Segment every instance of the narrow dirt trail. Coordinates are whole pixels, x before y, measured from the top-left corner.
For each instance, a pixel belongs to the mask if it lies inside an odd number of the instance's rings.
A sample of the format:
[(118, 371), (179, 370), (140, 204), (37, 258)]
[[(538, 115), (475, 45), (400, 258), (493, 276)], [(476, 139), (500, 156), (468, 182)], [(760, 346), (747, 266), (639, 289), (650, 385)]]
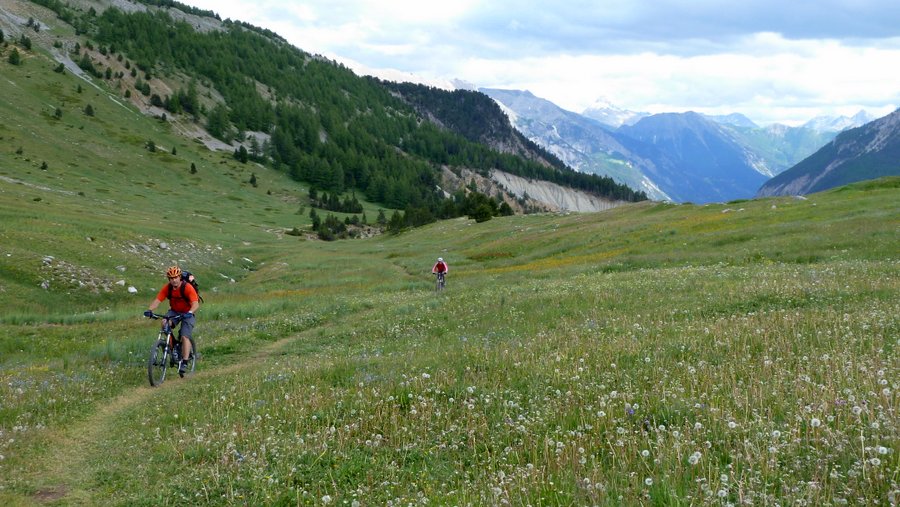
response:
[(167, 398), (178, 397), (176, 393), (190, 382), (195, 382), (207, 378), (234, 374), (244, 369), (253, 368), (291, 342), (303, 337), (305, 332), (278, 340), (256, 350), (253, 355), (245, 358), (240, 362), (227, 365), (208, 371), (199, 371), (185, 381), (176, 377), (157, 387), (144, 386), (130, 389), (110, 400), (98, 404), (97, 410), (89, 416), (67, 427), (47, 431), (43, 437), (42, 448), (47, 450), (40, 453), (33, 473), (23, 479), (35, 489), (29, 497), (15, 499), (13, 504), (32, 505), (50, 504), (71, 505), (96, 505), (90, 486), (94, 483), (92, 476), (95, 471), (91, 463), (101, 460), (102, 446), (97, 445), (109, 434), (119, 418), (135, 407), (161, 394)]

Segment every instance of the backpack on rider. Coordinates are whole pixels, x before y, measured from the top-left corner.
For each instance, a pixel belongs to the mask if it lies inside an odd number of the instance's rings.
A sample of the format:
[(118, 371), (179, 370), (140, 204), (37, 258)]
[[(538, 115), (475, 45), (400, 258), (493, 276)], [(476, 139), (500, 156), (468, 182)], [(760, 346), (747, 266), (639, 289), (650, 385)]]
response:
[[(195, 276), (191, 272), (183, 270), (181, 276), (183, 282), (180, 287), (181, 298), (187, 300), (185, 293), (185, 285), (190, 284), (194, 288), (197, 293), (199, 301), (203, 304), (204, 299), (200, 296), (198, 283)], [(168, 290), (167, 299), (171, 300), (172, 296), (172, 288), (169, 284)]]

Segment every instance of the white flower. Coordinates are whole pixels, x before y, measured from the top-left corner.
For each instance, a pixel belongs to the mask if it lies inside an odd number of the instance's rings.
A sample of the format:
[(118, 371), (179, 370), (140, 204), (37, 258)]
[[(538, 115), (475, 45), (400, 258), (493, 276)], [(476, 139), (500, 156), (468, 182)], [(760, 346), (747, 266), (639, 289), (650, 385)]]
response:
[(727, 491), (723, 489), (722, 489), (718, 491), (717, 494), (719, 498), (725, 498), (727, 495)]
[(726, 474), (722, 474), (720, 477), (720, 481), (723, 483), (727, 483), (729, 479), (729, 476)]
[(862, 408), (858, 406), (854, 406), (852, 409), (852, 413), (855, 415), (860, 415), (862, 411)]
[(422, 378), (425, 379), (429, 379), (431, 378), (430, 374), (426, 373), (422, 373)]
[(774, 430), (772, 433), (772, 437), (777, 439), (778, 438), (781, 436), (781, 432), (778, 430)]
[(332, 497), (329, 495), (324, 495), (321, 500), (323, 504), (328, 504), (332, 501)]
[(702, 456), (702, 454), (698, 451), (694, 453), (688, 458), (689, 463), (692, 465), (696, 465), (700, 460)]
[(698, 422), (697, 421), (694, 425), (694, 429), (698, 431), (703, 427), (702, 423)]
[(649, 457), (650, 453), (648, 449), (647, 451), (646, 449), (641, 452), (641, 456), (645, 458)]
[(871, 458), (870, 460), (870, 464), (873, 466), (878, 466), (881, 464), (881, 460), (878, 458)]
[(737, 427), (737, 423), (736, 423), (733, 421), (729, 421), (728, 424), (729, 429), (734, 429)]
[(649, 477), (645, 479), (644, 482), (646, 486), (651, 486), (653, 483), (653, 479)]
[(817, 418), (812, 418), (811, 422), (810, 423), (813, 428), (817, 428), (821, 426), (821, 421)]
[(884, 455), (888, 454), (889, 450), (889, 449), (883, 446), (880, 446), (877, 448), (877, 452), (882, 455)]

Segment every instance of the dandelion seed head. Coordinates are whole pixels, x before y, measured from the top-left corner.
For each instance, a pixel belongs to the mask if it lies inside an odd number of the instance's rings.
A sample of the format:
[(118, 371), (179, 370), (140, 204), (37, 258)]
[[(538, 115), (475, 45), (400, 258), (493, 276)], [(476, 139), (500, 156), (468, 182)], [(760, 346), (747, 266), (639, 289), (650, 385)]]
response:
[(653, 482), (653, 479), (649, 477), (647, 478), (645, 478), (644, 482), (646, 486), (652, 486)]
[(812, 418), (811, 422), (810, 423), (813, 428), (817, 428), (821, 426), (821, 420), (820, 420), (817, 418)]

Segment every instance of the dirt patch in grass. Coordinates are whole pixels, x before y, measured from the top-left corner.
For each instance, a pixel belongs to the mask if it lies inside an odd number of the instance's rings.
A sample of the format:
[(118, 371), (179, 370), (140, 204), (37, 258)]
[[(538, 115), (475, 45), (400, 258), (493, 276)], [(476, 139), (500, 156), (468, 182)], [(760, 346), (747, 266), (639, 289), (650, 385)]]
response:
[(35, 500), (41, 503), (47, 503), (59, 500), (63, 498), (68, 494), (69, 488), (64, 485), (56, 485), (38, 490), (33, 496)]

